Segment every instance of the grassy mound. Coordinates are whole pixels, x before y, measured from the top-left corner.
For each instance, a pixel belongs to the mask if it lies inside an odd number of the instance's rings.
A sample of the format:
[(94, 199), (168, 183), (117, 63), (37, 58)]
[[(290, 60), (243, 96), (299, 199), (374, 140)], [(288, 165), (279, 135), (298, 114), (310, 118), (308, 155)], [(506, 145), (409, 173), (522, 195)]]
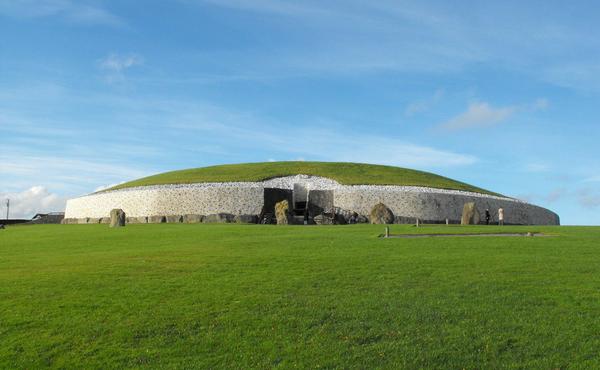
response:
[(346, 185), (389, 185), (422, 186), (445, 189), (462, 190), (490, 194), (495, 194), (486, 190), (431, 173), (398, 167), (378, 165), (340, 162), (310, 162), (299, 161), (295, 162), (271, 162), (222, 165), (168, 172), (139, 179), (119, 185), (107, 190), (113, 190), (137, 186), (215, 182), (246, 182), (263, 181), (271, 178), (301, 174), (326, 177)]
[(457, 369), (587, 369), (600, 368), (599, 318), (600, 314), (599, 227), (429, 227), (391, 226), (391, 233), (511, 232), (542, 232), (556, 236), (546, 238), (492, 237), (415, 239), (379, 239), (383, 225), (364, 225), (320, 227), (164, 224), (160, 225), (132, 225), (114, 230), (105, 225), (51, 225), (12, 227), (0, 231), (0, 368), (21, 369), (55, 368), (248, 369), (289, 368), (392, 369), (396, 368)]

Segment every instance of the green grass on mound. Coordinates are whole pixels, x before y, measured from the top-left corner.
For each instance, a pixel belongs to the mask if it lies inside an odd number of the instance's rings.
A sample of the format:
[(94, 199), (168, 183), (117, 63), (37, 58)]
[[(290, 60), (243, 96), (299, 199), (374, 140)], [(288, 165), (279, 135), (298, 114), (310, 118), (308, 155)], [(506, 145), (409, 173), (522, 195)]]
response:
[(377, 165), (340, 162), (270, 162), (222, 165), (168, 172), (147, 177), (122, 184), (107, 190), (113, 190), (137, 186), (215, 182), (246, 182), (261, 181), (277, 177), (288, 176), (302, 174), (326, 177), (347, 185), (390, 185), (423, 186), (446, 189), (462, 190), (490, 194), (494, 193), (460, 182), (451, 179), (426, 172), (396, 167)]
[(600, 277), (599, 228), (567, 227), (429, 227), (391, 226), (391, 233), (504, 232), (543, 232), (554, 237), (492, 237), (413, 239), (378, 239), (384, 227), (367, 225), (308, 227), (295, 226), (158, 224), (129, 226), (113, 230), (104, 225), (52, 225), (12, 227), (0, 231), (0, 368), (240, 368), (346, 368), (351, 369), (396, 368), (483, 369), (496, 368), (585, 369), (600, 368)]

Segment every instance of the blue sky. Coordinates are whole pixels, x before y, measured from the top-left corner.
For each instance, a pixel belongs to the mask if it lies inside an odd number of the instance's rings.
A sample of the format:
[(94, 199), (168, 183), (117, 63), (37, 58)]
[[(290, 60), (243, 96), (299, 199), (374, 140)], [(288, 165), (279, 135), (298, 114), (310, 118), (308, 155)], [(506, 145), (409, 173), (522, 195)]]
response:
[(547, 207), (560, 214), (563, 224), (600, 224), (600, 37), (600, 5), (593, 1), (460, 1), (337, 1), (219, 0), (143, 1), (0, 0), (0, 197), (13, 199), (14, 217), (61, 208), (67, 198), (88, 193), (100, 187), (168, 170), (226, 163), (278, 160), (352, 161), (395, 165), (427, 170)]

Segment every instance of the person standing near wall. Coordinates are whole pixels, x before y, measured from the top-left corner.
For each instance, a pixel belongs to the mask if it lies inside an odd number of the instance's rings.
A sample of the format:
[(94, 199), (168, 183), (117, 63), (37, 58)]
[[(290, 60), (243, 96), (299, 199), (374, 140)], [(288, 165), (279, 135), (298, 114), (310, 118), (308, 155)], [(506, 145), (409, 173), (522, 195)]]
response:
[(504, 226), (504, 212), (503, 208), (499, 208), (498, 213), (498, 225), (502, 226), (503, 224)]
[(486, 225), (489, 225), (490, 223), (491, 215), (489, 209), (486, 209), (485, 212), (485, 217)]

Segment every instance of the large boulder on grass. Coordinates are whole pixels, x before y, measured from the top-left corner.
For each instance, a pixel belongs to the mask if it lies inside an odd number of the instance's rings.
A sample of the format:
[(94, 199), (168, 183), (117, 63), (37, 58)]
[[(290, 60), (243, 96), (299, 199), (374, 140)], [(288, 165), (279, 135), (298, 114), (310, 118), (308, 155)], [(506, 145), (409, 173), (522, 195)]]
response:
[(461, 225), (475, 225), (479, 224), (480, 220), (480, 216), (474, 202), (470, 202), (464, 204), (461, 220)]
[(292, 223), (291, 221), (291, 217), (289, 203), (287, 200), (284, 200), (277, 203), (276, 202), (275, 209), (275, 214), (278, 226), (279, 225), (287, 225)]
[(121, 209), (112, 209), (110, 212), (110, 227), (124, 227), (126, 223), (126, 217), (125, 212)]
[(371, 224), (392, 224), (394, 221), (394, 216), (392, 212), (386, 205), (382, 203), (377, 203), (373, 208), (370, 213), (370, 218)]

